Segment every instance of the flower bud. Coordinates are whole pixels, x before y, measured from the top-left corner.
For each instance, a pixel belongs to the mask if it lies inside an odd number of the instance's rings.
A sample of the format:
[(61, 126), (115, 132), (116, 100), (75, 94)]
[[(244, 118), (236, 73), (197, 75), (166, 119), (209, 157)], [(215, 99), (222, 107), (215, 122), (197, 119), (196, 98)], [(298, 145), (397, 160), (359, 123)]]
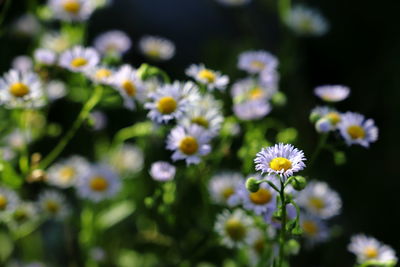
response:
[(320, 114), (316, 112), (312, 112), (309, 117), (309, 119), (311, 123), (315, 123), (321, 118)]
[(281, 92), (279, 92), (275, 93), (272, 97), (271, 102), (276, 106), (284, 106), (286, 104), (287, 100), (286, 96), (285, 94)]
[(317, 131), (317, 132), (322, 133), (326, 133), (332, 130), (332, 124), (330, 120), (326, 118), (321, 118), (316, 122), (315, 127)]
[(299, 242), (294, 239), (290, 239), (287, 243), (286, 246), (286, 253), (292, 255), (296, 255), (298, 254), (300, 249), (300, 245)]
[(253, 193), (258, 191), (260, 187), (259, 185), (259, 181), (255, 178), (253, 177), (251, 177), (246, 180), (246, 184), (245, 185), (248, 191), (253, 192)]
[(300, 176), (296, 176), (292, 178), (291, 183), (292, 186), (295, 190), (300, 191), (304, 189), (306, 187), (307, 183), (306, 179), (304, 177)]

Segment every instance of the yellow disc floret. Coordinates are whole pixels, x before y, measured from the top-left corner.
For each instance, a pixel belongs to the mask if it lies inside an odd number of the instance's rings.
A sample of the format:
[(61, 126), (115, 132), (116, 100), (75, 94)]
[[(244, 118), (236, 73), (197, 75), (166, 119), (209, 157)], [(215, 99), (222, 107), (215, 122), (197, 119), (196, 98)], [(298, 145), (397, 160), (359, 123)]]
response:
[(378, 252), (376, 248), (372, 247), (367, 247), (366, 249), (365, 247), (364, 253), (365, 257), (369, 259), (372, 259), (377, 257), (378, 256)]
[(318, 233), (318, 227), (316, 223), (312, 221), (308, 220), (302, 223), (302, 228), (307, 235), (314, 236)]
[(104, 68), (102, 69), (98, 69), (95, 74), (95, 78), (100, 80), (110, 77), (112, 74), (113, 73), (109, 70)]
[(133, 82), (129, 80), (125, 80), (122, 84), (121, 87), (122, 85), (122, 87), (129, 96), (134, 96), (136, 93), (136, 87), (134, 83)]
[(90, 188), (95, 191), (100, 192), (105, 191), (108, 187), (108, 182), (104, 177), (100, 176), (94, 176), (90, 181)]
[(347, 132), (353, 140), (354, 139), (363, 139), (365, 136), (365, 131), (361, 126), (357, 125), (354, 125), (347, 128)]
[(169, 114), (173, 113), (176, 109), (177, 108), (177, 104), (176, 100), (173, 97), (167, 96), (160, 98), (157, 103), (157, 108), (161, 114)]
[(0, 195), (0, 210), (4, 210), (7, 206), (8, 202), (7, 198), (3, 195)]
[(265, 68), (265, 63), (261, 62), (262, 61), (254, 60), (256, 61), (251, 62), (251, 66), (254, 68), (259, 69), (261, 70)]
[(198, 116), (200, 117), (195, 117), (191, 119), (191, 122), (200, 126), (205, 127), (203, 128), (208, 128), (209, 126), (209, 122), (203, 117), (202, 117)]
[(59, 173), (60, 177), (63, 182), (68, 182), (72, 180), (76, 174), (76, 170), (72, 167), (68, 166), (64, 167), (59, 171)]
[(45, 203), (45, 207), (48, 212), (54, 214), (58, 213), (58, 212), (60, 209), (60, 204), (55, 201), (49, 200)]
[(191, 155), (195, 154), (198, 150), (198, 143), (196, 139), (194, 137), (190, 136), (186, 136), (181, 140), (179, 144), (179, 148), (181, 152), (187, 155)]
[(75, 68), (83, 67), (83, 66), (87, 65), (88, 62), (85, 58), (81, 57), (76, 57), (78, 58), (74, 58), (71, 62), (71, 66)]
[(251, 90), (250, 89), (249, 98), (252, 100), (256, 100), (262, 98), (264, 96), (264, 92), (261, 87), (256, 87)]
[(270, 164), (270, 168), (276, 171), (280, 171), (282, 170), (286, 171), (292, 167), (292, 165), (291, 161), (286, 158), (280, 157), (278, 157), (271, 160)]
[(64, 0), (63, 6), (64, 10), (68, 12), (69, 13), (76, 14), (80, 11), (81, 7), (81, 4), (76, 0), (66, 0), (65, 2)]
[(335, 112), (331, 112), (329, 113), (325, 116), (333, 125), (334, 125), (338, 124), (341, 120), (341, 117), (339, 113)]
[(23, 97), (29, 93), (29, 87), (23, 83), (19, 82), (16, 82), (10, 86), (9, 91), (13, 96), (18, 97)]
[(325, 203), (323, 199), (317, 197), (313, 197), (309, 199), (309, 205), (313, 208), (319, 211), (320, 210), (321, 210), (325, 207)]
[(223, 189), (221, 193), (221, 194), (226, 201), (230, 196), (232, 196), (234, 193), (235, 192), (233, 187), (227, 187)]
[(209, 70), (205, 69), (204, 69), (200, 71), (199, 70), (198, 77), (201, 79), (206, 80), (207, 83), (214, 83), (216, 79), (216, 77), (215, 73)]
[(243, 240), (246, 234), (246, 228), (241, 221), (235, 218), (231, 218), (227, 220), (225, 224), (225, 230), (227, 234), (232, 240), (237, 241)]
[(264, 188), (260, 188), (257, 192), (251, 193), (249, 195), (251, 201), (255, 204), (259, 205), (263, 205), (269, 203), (272, 199), (272, 195), (269, 190), (268, 190)]

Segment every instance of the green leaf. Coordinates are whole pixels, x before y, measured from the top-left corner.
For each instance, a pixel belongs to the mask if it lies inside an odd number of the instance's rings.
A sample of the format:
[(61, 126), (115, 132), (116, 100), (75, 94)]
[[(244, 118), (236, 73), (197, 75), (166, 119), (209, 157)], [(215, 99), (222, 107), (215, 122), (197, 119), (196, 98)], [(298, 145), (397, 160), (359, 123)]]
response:
[(5, 262), (11, 254), (13, 250), (14, 245), (11, 239), (8, 235), (4, 233), (0, 233), (0, 262)]
[(23, 183), (23, 179), (18, 175), (13, 166), (8, 162), (4, 161), (0, 163), (1, 179), (3, 183), (7, 186), (11, 188), (17, 189), (20, 188)]
[(120, 202), (111, 207), (111, 208), (101, 212), (98, 216), (97, 220), (97, 225), (100, 230), (105, 230), (117, 224), (125, 219), (134, 212), (135, 208), (135, 206), (133, 202), (127, 200), (127, 201)]

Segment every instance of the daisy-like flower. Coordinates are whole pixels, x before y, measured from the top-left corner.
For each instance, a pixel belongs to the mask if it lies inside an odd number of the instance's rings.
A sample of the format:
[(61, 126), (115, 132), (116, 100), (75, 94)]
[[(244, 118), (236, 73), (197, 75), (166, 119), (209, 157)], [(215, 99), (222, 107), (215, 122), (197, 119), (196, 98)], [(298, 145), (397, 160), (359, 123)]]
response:
[(220, 235), (221, 239), (221, 243), (226, 246), (231, 248), (236, 247), (241, 247), (246, 244), (250, 244), (250, 238), (249, 233), (253, 225), (253, 219), (249, 216), (241, 209), (237, 209), (232, 212), (225, 210), (217, 216), (217, 219), (215, 225), (215, 231)]
[(34, 203), (30, 202), (20, 202), (18, 204), (13, 211), (12, 216), (12, 220), (18, 224), (21, 224), (31, 220), (34, 220), (38, 215), (38, 211), (37, 207)]
[(268, 85), (261, 83), (261, 82), (251, 78), (247, 78), (238, 81), (234, 83), (231, 90), (231, 94), (233, 99), (235, 103), (240, 103), (248, 101), (256, 101), (263, 100), (268, 101), (277, 91), (277, 84), (272, 85)]
[(33, 68), (33, 64), (32, 60), (29, 56), (21, 55), (14, 58), (11, 65), (13, 69), (15, 69), (22, 72), (27, 72), (32, 70)]
[(110, 167), (117, 172), (122, 176), (127, 177), (131, 176), (133, 174), (137, 173), (143, 168), (144, 158), (143, 152), (140, 148), (135, 145), (128, 144), (124, 144), (117, 148), (109, 154), (105, 160)]
[(325, 119), (329, 121), (333, 129), (331, 130), (336, 129), (337, 125), (341, 120), (341, 116), (342, 114), (336, 110), (330, 107), (324, 106), (316, 106), (311, 112), (310, 117), (312, 121), (317, 121), (320, 119)]
[(323, 86), (319, 86), (314, 89), (314, 92), (316, 96), (317, 96), (324, 101), (329, 102), (338, 102), (342, 101), (348, 97), (350, 93), (350, 91), (349, 87), (341, 85), (325, 85)]
[(139, 44), (139, 48), (142, 54), (147, 57), (153, 60), (160, 61), (166, 61), (171, 59), (175, 54), (175, 47), (174, 43), (169, 40), (168, 39), (156, 36), (145, 36), (140, 39)]
[(99, 84), (110, 85), (113, 83), (114, 77), (114, 70), (106, 66), (97, 66), (95, 67), (86, 73), (89, 78), (95, 83)]
[(247, 4), (251, 2), (251, 0), (215, 0), (219, 3), (226, 6), (242, 6)]
[(117, 30), (113, 30), (103, 33), (96, 37), (93, 44), (97, 51), (104, 55), (104, 54), (121, 55), (126, 52), (131, 48), (131, 41), (128, 35), (125, 33), (121, 31)]
[(271, 105), (268, 103), (264, 101), (244, 101), (246, 102), (239, 103), (235, 103), (233, 107), (234, 114), (240, 119), (245, 121), (250, 120), (255, 120), (263, 118), (270, 113), (271, 109)]
[(183, 115), (186, 110), (188, 102), (188, 99), (184, 97), (182, 87), (184, 85), (178, 82), (174, 82), (173, 84), (166, 84), (159, 88), (157, 90), (155, 93), (149, 95), (151, 102), (145, 103), (145, 108), (150, 110), (147, 116), (152, 120), (158, 123), (165, 123), (173, 119), (180, 119)]
[(215, 89), (221, 90), (225, 90), (225, 89), (229, 82), (229, 78), (227, 75), (223, 75), (219, 72), (209, 69), (204, 66), (204, 64), (201, 64), (197, 65), (193, 64), (187, 68), (186, 73), (189, 77), (191, 77), (198, 82), (207, 86), (207, 89), (211, 91)]
[(47, 49), (55, 52), (56, 53), (61, 53), (72, 47), (74, 43), (72, 39), (67, 33), (63, 32), (64, 33), (54, 32), (48, 32), (50, 33), (45, 33), (42, 37), (40, 41), (40, 45), (43, 49)]
[(69, 207), (67, 206), (65, 196), (60, 193), (54, 190), (48, 190), (43, 192), (39, 195), (38, 204), (38, 205), (42, 212), (43, 212), (47, 215), (52, 218), (59, 219), (64, 219), (69, 213)]
[(168, 181), (172, 180), (175, 176), (176, 171), (176, 167), (173, 165), (167, 162), (163, 161), (158, 161), (151, 164), (150, 174), (153, 179), (157, 181)]
[(260, 73), (266, 70), (271, 71), (275, 71), (278, 65), (278, 59), (273, 55), (266, 51), (259, 50), (261, 51), (247, 51), (240, 54), (238, 62), (238, 68), (252, 74)]
[(79, 179), (83, 176), (88, 172), (90, 168), (90, 164), (87, 160), (80, 156), (72, 156), (69, 158), (56, 163), (49, 168), (48, 171), (47, 183), (60, 188), (67, 188), (75, 185)]
[(14, 22), (12, 26), (13, 30), (14, 33), (20, 36), (28, 36), (26, 37), (34, 36), (40, 32), (41, 26), (38, 20), (34, 15), (28, 13), (21, 16)]
[(98, 131), (102, 130), (107, 126), (108, 120), (106, 115), (104, 112), (97, 110), (94, 111), (90, 113), (90, 118), (92, 123), (91, 127), (92, 125), (93, 130)]
[(357, 256), (357, 262), (360, 264), (370, 262), (372, 267), (373, 263), (379, 264), (387, 264), (393, 267), (397, 262), (397, 258), (394, 250), (390, 246), (383, 244), (375, 238), (367, 236), (363, 234), (360, 234), (352, 236), (351, 242), (348, 247), (348, 250), (353, 253)]
[(6, 136), (5, 137), (5, 143), (7, 143), (11, 148), (15, 150), (19, 150), (21, 149), (30, 142), (32, 141), (30, 133), (25, 131), (23, 132), (20, 130), (14, 130)]
[(88, 19), (94, 10), (94, 8), (90, 0), (49, 0), (48, 5), (53, 12), (55, 18), (65, 21), (83, 21)]
[(312, 181), (307, 185), (305, 189), (300, 192), (297, 199), (298, 204), (302, 207), (309, 213), (315, 216), (319, 217), (323, 219), (328, 219), (340, 213), (342, 202), (339, 196), (336, 192), (329, 188), (328, 184), (324, 182), (318, 182)]
[(35, 62), (36, 62), (43, 65), (51, 65), (55, 64), (56, 60), (57, 60), (57, 56), (55, 52), (49, 49), (41, 48), (34, 50), (34, 58)]
[(121, 186), (120, 179), (111, 169), (105, 166), (101, 165), (93, 165), (90, 169), (82, 178), (80, 178), (77, 184), (77, 190), (80, 197), (96, 202), (111, 198), (116, 195), (119, 191)]
[(16, 193), (13, 191), (4, 187), (0, 187), (0, 215), (8, 214), (14, 211), (14, 210), (17, 206), (19, 202), (19, 199)]
[(306, 36), (321, 36), (325, 34), (328, 30), (329, 26), (326, 20), (318, 11), (304, 6), (299, 5), (292, 8), (292, 9), (287, 16), (285, 20), (287, 26), (299, 35)]
[(193, 164), (197, 164), (201, 161), (201, 156), (207, 155), (211, 150), (211, 146), (208, 144), (211, 138), (204, 129), (196, 125), (192, 125), (189, 127), (184, 127), (179, 125), (172, 129), (168, 137), (167, 142), (167, 150), (173, 150), (174, 152), (172, 156), (173, 161), (182, 160), (184, 159), (188, 165)]
[(370, 143), (375, 142), (378, 138), (378, 128), (376, 127), (373, 119), (367, 119), (362, 115), (358, 113), (347, 112), (341, 116), (341, 121), (338, 125), (338, 128), (347, 145), (351, 145), (356, 144), (360, 145), (364, 147), (369, 147)]
[(63, 97), (67, 94), (66, 84), (63, 82), (59, 80), (53, 80), (46, 84), (45, 89), (47, 96), (50, 101), (54, 101)]
[[(244, 179), (242, 182), (238, 184), (234, 195), (228, 199), (228, 204), (235, 205), (240, 204), (247, 210), (253, 211), (256, 215), (264, 215), (270, 213), (274, 211), (276, 207), (276, 191), (272, 188), (266, 183), (260, 184), (260, 189), (256, 192), (249, 192), (246, 187)], [(257, 176), (256, 173), (255, 175), (251, 175), (251, 177)], [(260, 176), (258, 179), (262, 179)]]
[(210, 182), (209, 180), (208, 189), (211, 197), (214, 203), (223, 205), (227, 205), (229, 200), (235, 193), (237, 189), (239, 184), (243, 183), (243, 177), (240, 173), (232, 172), (222, 172), (212, 176)]
[(253, 266), (257, 266), (257, 265), (264, 254), (264, 253), (268, 247), (268, 241), (265, 232), (260, 230), (259, 228), (254, 228), (250, 230), (249, 235), (249, 246), (248, 251), (249, 261), (252, 267)]
[(273, 146), (261, 149), (261, 152), (257, 153), (257, 156), (254, 162), (256, 163), (256, 170), (260, 171), (263, 173), (276, 174), (285, 178), (291, 176), (295, 173), (305, 168), (304, 159), (305, 161), (304, 153), (300, 150), (289, 144), (284, 144), (280, 143)]
[(60, 55), (59, 64), (62, 67), (74, 72), (85, 72), (89, 71), (97, 65), (100, 61), (100, 57), (96, 50), (92, 48), (85, 48), (81, 46), (76, 46), (71, 49), (64, 52)]
[(129, 65), (122, 65), (119, 69), (113, 76), (113, 80), (112, 85), (118, 90), (122, 97), (124, 101), (124, 106), (131, 110), (135, 108), (135, 104), (134, 99), (141, 101), (143, 101), (145, 97), (145, 88), (143, 82), (139, 76), (136, 69), (133, 68)]
[(43, 91), (42, 84), (37, 74), (31, 71), (25, 72), (15, 70), (11, 70), (0, 79), (0, 102), (4, 105), (9, 108), (36, 108), (42, 106), (44, 103), (44, 96)]
[(300, 219), (300, 226), (303, 231), (303, 235), (305, 238), (307, 242), (308, 246), (312, 246), (318, 243), (320, 243), (326, 241), (329, 237), (329, 230), (326, 224), (320, 219), (316, 217), (305, 214), (301, 214)]

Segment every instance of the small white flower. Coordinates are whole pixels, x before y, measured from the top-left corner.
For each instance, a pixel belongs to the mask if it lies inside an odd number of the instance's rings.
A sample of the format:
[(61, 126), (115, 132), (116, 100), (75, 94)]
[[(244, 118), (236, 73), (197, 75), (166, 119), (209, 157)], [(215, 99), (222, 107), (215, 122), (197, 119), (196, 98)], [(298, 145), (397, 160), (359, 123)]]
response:
[(350, 91), (349, 87), (341, 85), (325, 85), (323, 86), (319, 86), (314, 89), (314, 91), (315, 95), (319, 97), (321, 99), (327, 102), (338, 102), (342, 101), (348, 97), (350, 93)]
[(247, 78), (238, 81), (233, 84), (231, 91), (231, 93), (234, 103), (240, 103), (248, 101), (257, 101), (264, 100), (266, 101), (272, 98), (272, 96), (276, 93), (278, 89), (277, 87), (277, 83), (270, 82), (269, 85), (263, 83), (257, 80), (251, 78)]
[(113, 30), (103, 33), (95, 38), (94, 43), (94, 47), (102, 54), (109, 54), (107, 53), (120, 55), (128, 51), (131, 47), (131, 41), (128, 35), (125, 33), (121, 31), (117, 30)]
[(341, 116), (341, 120), (339, 124), (338, 123), (338, 128), (347, 145), (351, 145), (355, 144), (363, 146), (368, 148), (371, 143), (375, 142), (378, 138), (378, 129), (375, 125), (374, 120), (371, 119), (367, 119), (362, 115), (358, 113), (347, 112)]
[(1, 217), (6, 214), (9, 214), (13, 212), (17, 206), (19, 202), (19, 198), (17, 194), (13, 191), (9, 189), (4, 187), (0, 187), (0, 215)]
[(96, 66), (86, 73), (86, 74), (94, 83), (98, 84), (109, 85), (113, 84), (114, 78), (114, 70), (106, 66)]
[(102, 130), (107, 126), (108, 120), (106, 114), (103, 112), (98, 110), (94, 110), (96, 111), (91, 112), (90, 116), (92, 123), (93, 130), (98, 131)]
[(174, 151), (172, 158), (174, 161), (181, 160), (186, 160), (187, 165), (192, 164), (198, 164), (201, 160), (201, 156), (207, 155), (211, 150), (211, 146), (208, 144), (211, 138), (204, 129), (196, 125), (192, 125), (188, 127), (179, 126), (179, 125), (172, 129), (167, 139), (167, 149)]
[(209, 69), (204, 66), (204, 64), (201, 64), (197, 65), (193, 64), (186, 69), (186, 75), (187, 75), (192, 78), (198, 82), (207, 86), (207, 89), (211, 91), (215, 89), (221, 90), (225, 90), (225, 89), (229, 82), (229, 77), (226, 75), (222, 75), (220, 72)]
[(320, 133), (326, 133), (333, 130), (333, 126), (330, 120), (329, 120), (325, 118), (321, 118), (316, 122), (315, 127), (316, 131)]
[(41, 48), (34, 50), (34, 58), (37, 63), (45, 65), (51, 65), (55, 64), (56, 60), (57, 60), (57, 56), (55, 52), (49, 49)]
[(90, 0), (49, 0), (48, 5), (53, 12), (55, 18), (65, 21), (83, 21), (88, 19), (94, 10), (94, 6), (92, 4)]
[(278, 65), (278, 59), (273, 55), (266, 51), (259, 50), (261, 51), (248, 51), (244, 52), (239, 55), (238, 68), (252, 74), (260, 73), (264, 71), (275, 71)]
[(62, 53), (60, 56), (59, 62), (60, 66), (74, 72), (85, 72), (89, 71), (96, 66), (100, 62), (100, 58), (97, 52), (92, 48), (85, 48), (81, 46), (76, 46)]
[(80, 156), (71, 156), (70, 158), (63, 160), (52, 165), (48, 170), (48, 178), (47, 182), (52, 185), (61, 188), (67, 188), (75, 185), (80, 178), (86, 174), (89, 170), (90, 166), (86, 159)]
[(247, 101), (245, 102), (239, 103), (235, 103), (233, 107), (233, 110), (235, 114), (239, 119), (244, 120), (255, 120), (263, 118), (270, 113), (271, 109), (271, 105), (267, 102), (263, 101)]
[(166, 61), (172, 58), (175, 54), (175, 47), (174, 43), (167, 39), (161, 37), (155, 36), (145, 36), (140, 39), (139, 43), (139, 47), (142, 54), (149, 58), (153, 60), (162, 61)]
[(63, 32), (62, 33), (56, 32), (48, 32), (43, 35), (40, 41), (41, 46), (43, 49), (47, 49), (55, 52), (56, 53), (61, 53), (72, 47), (74, 43), (73, 42), (71, 38), (67, 33)]
[(300, 226), (303, 231), (303, 236), (305, 237), (308, 246), (312, 246), (318, 243), (320, 243), (326, 241), (329, 237), (329, 230), (325, 222), (320, 219), (316, 217), (305, 214), (302, 213), (300, 217)]
[(33, 63), (31, 58), (29, 56), (21, 55), (14, 58), (11, 65), (13, 69), (15, 69), (19, 71), (24, 72), (32, 71), (33, 67)]
[(118, 172), (122, 176), (126, 177), (133, 176), (131, 175), (137, 173), (143, 168), (144, 160), (144, 155), (142, 151), (138, 146), (129, 144), (123, 144), (110, 153), (105, 160), (110, 167), (114, 170)]
[(13, 23), (13, 29), (17, 35), (28, 36), (34, 36), (39, 33), (41, 27), (39, 22), (37, 18), (34, 15), (30, 14), (25, 14), (21, 16)]
[(45, 90), (50, 101), (53, 101), (62, 98), (67, 94), (67, 90), (66, 85), (65, 83), (59, 80), (53, 80), (46, 84), (45, 89)]
[(18, 224), (18, 225), (37, 218), (39, 214), (37, 206), (34, 203), (30, 202), (19, 202), (18, 204), (13, 211), (12, 216), (12, 220)]
[(66, 198), (60, 193), (54, 190), (48, 190), (43, 192), (39, 195), (38, 204), (38, 205), (42, 212), (43, 212), (47, 215), (52, 218), (60, 219), (64, 219), (70, 213), (69, 208), (66, 203)]
[(151, 164), (150, 174), (153, 179), (157, 181), (169, 181), (173, 179), (175, 175), (176, 171), (176, 167), (175, 166), (164, 161), (158, 161)]
[(304, 6), (298, 5), (293, 8), (285, 19), (287, 26), (293, 30), (296, 33), (303, 36), (320, 36), (325, 34), (328, 30), (329, 26), (326, 20), (317, 10), (309, 8)]
[(243, 177), (240, 173), (232, 172), (222, 172), (212, 176), (209, 182), (208, 187), (209, 192), (212, 199), (215, 203), (224, 205), (228, 204), (228, 200), (234, 195), (237, 188), (240, 183), (243, 183)]
[[(336, 110), (330, 107), (324, 106), (316, 106), (311, 112), (310, 118), (316, 118), (318, 122), (320, 120), (324, 120), (324, 121), (319, 123), (325, 123), (327, 120), (330, 124), (330, 130), (334, 130), (336, 129), (338, 124), (341, 120), (341, 118), (342, 114)], [(328, 125), (322, 125), (322, 127), (328, 128)], [(318, 127), (317, 124), (316, 127)]]

